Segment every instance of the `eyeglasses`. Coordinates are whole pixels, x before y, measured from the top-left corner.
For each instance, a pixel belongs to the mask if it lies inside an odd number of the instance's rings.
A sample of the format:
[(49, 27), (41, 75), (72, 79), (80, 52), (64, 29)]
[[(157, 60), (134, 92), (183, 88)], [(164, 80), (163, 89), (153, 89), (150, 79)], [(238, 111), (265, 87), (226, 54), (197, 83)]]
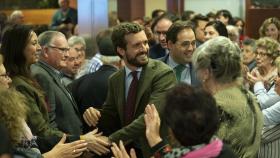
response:
[(155, 31), (155, 34), (158, 35), (162, 35), (166, 36), (167, 31)]
[(62, 52), (65, 53), (69, 51), (71, 49), (69, 48), (63, 48), (49, 45), (47, 46), (51, 48), (57, 49)]
[(85, 48), (73, 48), (78, 52), (86, 51), (85, 50)]
[(192, 45), (192, 47), (195, 47), (196, 45), (196, 41), (195, 40), (193, 41), (186, 41), (179, 43), (178, 43), (181, 47), (188, 48)]
[(1, 74), (0, 77), (6, 78), (10, 78), (9, 75), (9, 73), (4, 73), (6, 74)]
[(255, 55), (258, 56), (259, 54), (260, 57), (264, 57), (269, 55), (270, 54), (260, 52), (256, 52)]

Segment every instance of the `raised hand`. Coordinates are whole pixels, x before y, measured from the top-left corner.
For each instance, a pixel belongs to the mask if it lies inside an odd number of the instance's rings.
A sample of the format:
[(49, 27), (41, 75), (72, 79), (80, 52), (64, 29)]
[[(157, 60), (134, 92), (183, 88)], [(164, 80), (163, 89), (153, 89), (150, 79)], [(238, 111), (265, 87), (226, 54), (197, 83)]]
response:
[(155, 146), (155, 145), (161, 141), (162, 141), (159, 131), (160, 127), (160, 118), (158, 113), (154, 105), (155, 104), (148, 104), (145, 109), (145, 113), (144, 118), (146, 126), (146, 135), (148, 142), (150, 146), (151, 147)]
[(112, 143), (113, 147), (112, 145), (111, 149), (113, 153), (115, 158), (137, 158), (136, 155), (136, 153), (134, 149), (132, 148), (130, 151), (130, 155), (127, 154), (129, 153), (127, 153), (122, 141), (121, 142), (120, 140), (119, 147), (114, 143)]
[(43, 153), (44, 158), (52, 158), (56, 157), (63, 158), (73, 158), (81, 156), (83, 153), (83, 152), (87, 150), (87, 148), (88, 142), (87, 144), (85, 140), (80, 140), (69, 143), (65, 143), (66, 137), (65, 133), (62, 138), (58, 143), (58, 144), (54, 146), (52, 150), (44, 154)]
[(92, 107), (89, 108), (84, 112), (83, 117), (86, 123), (90, 126), (96, 126), (100, 117), (101, 117), (100, 111)]
[(89, 150), (99, 155), (101, 155), (106, 154), (110, 152), (110, 150), (108, 149), (110, 145), (110, 143), (103, 138), (105, 137), (100, 135), (102, 135), (102, 133), (98, 133), (98, 130), (96, 129), (80, 137), (85, 140), (88, 144), (88, 146), (87, 146)]

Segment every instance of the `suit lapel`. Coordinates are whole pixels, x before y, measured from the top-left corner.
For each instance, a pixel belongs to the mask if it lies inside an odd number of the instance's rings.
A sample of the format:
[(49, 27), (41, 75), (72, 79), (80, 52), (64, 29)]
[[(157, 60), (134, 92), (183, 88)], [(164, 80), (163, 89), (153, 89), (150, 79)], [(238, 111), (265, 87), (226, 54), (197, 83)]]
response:
[(116, 88), (116, 94), (117, 94), (119, 95), (114, 97), (119, 97), (121, 98), (116, 98), (117, 102), (118, 100), (117, 104), (118, 112), (120, 115), (121, 122), (124, 123), (124, 107), (126, 103), (125, 96), (125, 70), (124, 69), (120, 70), (118, 79), (116, 81), (113, 86)]
[(67, 97), (71, 102), (75, 110), (79, 113), (78, 107), (77, 106), (71, 95), (64, 85), (61, 83), (60, 78), (55, 72), (44, 64), (40, 62), (38, 62), (39, 66), (40, 66), (48, 72), (51, 77), (52, 77), (54, 81)]

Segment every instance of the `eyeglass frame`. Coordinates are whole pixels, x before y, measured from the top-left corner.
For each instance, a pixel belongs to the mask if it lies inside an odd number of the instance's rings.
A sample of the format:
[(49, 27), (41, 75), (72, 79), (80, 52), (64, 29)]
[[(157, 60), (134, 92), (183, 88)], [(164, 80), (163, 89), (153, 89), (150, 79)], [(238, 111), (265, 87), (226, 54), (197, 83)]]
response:
[(47, 47), (55, 49), (57, 49), (62, 52), (64, 53), (69, 52), (70, 48), (69, 47), (67, 48), (58, 47), (50, 45), (47, 45)]

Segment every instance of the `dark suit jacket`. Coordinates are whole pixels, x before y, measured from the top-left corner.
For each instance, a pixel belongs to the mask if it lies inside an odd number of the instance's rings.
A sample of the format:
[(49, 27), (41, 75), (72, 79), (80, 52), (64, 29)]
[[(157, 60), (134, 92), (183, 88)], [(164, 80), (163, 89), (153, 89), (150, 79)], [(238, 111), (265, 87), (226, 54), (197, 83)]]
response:
[[(107, 94), (108, 88), (108, 81), (110, 76), (118, 70), (114, 66), (108, 65), (102, 65), (97, 71), (93, 73), (87, 74), (74, 81), (70, 84), (69, 83), (68, 87), (72, 94), (76, 102), (79, 107), (80, 113), (83, 114), (87, 108), (92, 107), (93, 105), (94, 108), (101, 109), (103, 104), (104, 104)], [(109, 134), (111, 130), (110, 131), (111, 127), (106, 129), (102, 129), (102, 130), (105, 134)], [(86, 132), (90, 130), (90, 129), (84, 121), (84, 128), (85, 126), (84, 132)]]
[(149, 53), (149, 57), (153, 59), (156, 59), (162, 57), (166, 55), (166, 49), (162, 48), (160, 44), (159, 43), (155, 45), (150, 48)]
[[(176, 84), (176, 79), (174, 74), (172, 70), (165, 64), (157, 60), (149, 59), (149, 63), (143, 67), (139, 80), (137, 91), (136, 102), (134, 114), (134, 121), (126, 126), (124, 120), (124, 107), (126, 103), (125, 98), (125, 69), (122, 69), (110, 77), (109, 81), (109, 85), (108, 94), (101, 113), (101, 118), (99, 121), (100, 126), (109, 128), (114, 122), (118, 121), (122, 126), (122, 128), (111, 134), (109, 137), (112, 141), (117, 142), (122, 139), (126, 144), (132, 141), (140, 143), (144, 157), (150, 157), (152, 153), (150, 153), (150, 148), (147, 142), (145, 134), (144, 111), (147, 104), (155, 104), (161, 116), (165, 104), (164, 100), (166, 92)], [(165, 123), (162, 123), (161, 130), (161, 136), (165, 137), (167, 134), (167, 128)]]
[(64, 86), (61, 82), (59, 77), (57, 73), (44, 63), (40, 62), (32, 65), (31, 69), (33, 77), (35, 78), (45, 92), (46, 96), (48, 105), (49, 103), (50, 109), (49, 115), (50, 117), (50, 122), (53, 127), (57, 127), (60, 130), (66, 133), (71, 134), (78, 135), (82, 133), (82, 124), (81, 119), (78, 108), (74, 100), (71, 95)]
[[(191, 68), (191, 85), (194, 86), (200, 86), (201, 84), (199, 80), (197, 78), (195, 70), (193, 67), (192, 63), (190, 66)], [(159, 60), (167, 64), (168, 58), (169, 58), (169, 54), (168, 54), (163, 57), (156, 59)]]

